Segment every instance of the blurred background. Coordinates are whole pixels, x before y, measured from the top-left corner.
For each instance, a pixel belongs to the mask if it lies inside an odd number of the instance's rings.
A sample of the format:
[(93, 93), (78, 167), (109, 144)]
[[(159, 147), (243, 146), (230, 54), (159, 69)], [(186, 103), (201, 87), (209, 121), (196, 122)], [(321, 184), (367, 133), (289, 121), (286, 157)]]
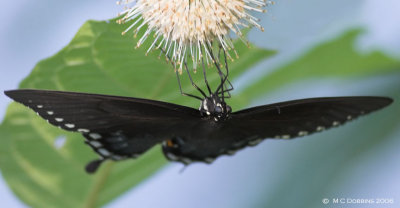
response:
[[(128, 206), (149, 207), (329, 207), (322, 203), (322, 199), (343, 198), (382, 198), (393, 199), (395, 203), (386, 205), (372, 204), (367, 207), (400, 207), (400, 182), (397, 178), (400, 174), (400, 132), (399, 105), (395, 104), (388, 109), (353, 122), (343, 127), (289, 142), (285, 141), (266, 141), (253, 148), (247, 148), (232, 157), (221, 157), (211, 165), (193, 164), (180, 173), (183, 166), (179, 164), (170, 164), (129, 191), (111, 202), (105, 207), (124, 207)], [(266, 31), (262, 33), (253, 29), (249, 35), (249, 40), (260, 47), (277, 50), (277, 55), (259, 64), (234, 81), (237, 94), (262, 74), (272, 73), (289, 63), (294, 62), (319, 45), (333, 40), (355, 29), (362, 31), (356, 38), (353, 45), (356, 51), (363, 55), (378, 50), (393, 59), (400, 60), (400, 2), (396, 0), (352, 0), (323, 1), (313, 0), (302, 1), (290, 0), (277, 0), (275, 5), (269, 8), (267, 14), (258, 14)], [(0, 91), (17, 88), (20, 81), (29, 74), (38, 61), (53, 55), (69, 43), (83, 23), (89, 19), (102, 20), (113, 18), (122, 8), (116, 5), (114, 1), (97, 0), (79, 1), (53, 1), (47, 0), (34, 1), (21, 0), (4, 2), (0, 14), (2, 18), (0, 38), (1, 71), (0, 82)], [(398, 73), (381, 73), (373, 76), (311, 79), (285, 85), (256, 100), (252, 105), (258, 105), (298, 98), (325, 96), (364, 95), (386, 95), (399, 98), (400, 81)], [(3, 207), (26, 207), (10, 190), (5, 181), (0, 180), (0, 193)], [(4, 96), (0, 96), (0, 119), (3, 117), (10, 100)], [(365, 204), (347, 204), (343, 207), (365, 207)]]

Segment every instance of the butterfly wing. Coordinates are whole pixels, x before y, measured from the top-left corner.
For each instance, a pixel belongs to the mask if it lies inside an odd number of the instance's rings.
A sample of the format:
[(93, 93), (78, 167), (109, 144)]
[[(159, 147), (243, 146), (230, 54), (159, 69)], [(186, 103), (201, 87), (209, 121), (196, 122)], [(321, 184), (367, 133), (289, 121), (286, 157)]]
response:
[(187, 133), (185, 128), (199, 119), (200, 115), (198, 110), (174, 104), (144, 99), (143, 99), (93, 94), (70, 92), (25, 89), (27, 90), (16, 90), (6, 91), (5, 94), (14, 100), (30, 108), (43, 118), (53, 125), (68, 131), (81, 132), (86, 139), (86, 143), (92, 147), (96, 152), (106, 159), (120, 160), (129, 157), (136, 157), (156, 144), (173, 136), (178, 133), (184, 137)]
[(304, 136), (327, 129), (332, 127), (341, 125), (360, 116), (380, 109), (390, 104), (393, 99), (381, 97), (334, 97), (330, 98), (317, 98), (296, 100), (251, 108), (236, 112), (231, 114), (228, 120), (214, 124), (205, 122), (201, 123), (195, 133), (190, 138), (178, 137), (174, 138), (176, 145), (163, 145), (163, 149), (164, 153), (168, 159), (188, 163), (194, 161), (212, 162), (217, 157), (222, 154), (233, 154), (234, 152), (247, 146), (254, 146), (266, 138), (272, 138), (289, 139)]
[(387, 106), (394, 100), (383, 97), (329, 97), (327, 98), (316, 98), (297, 100), (256, 107), (247, 109), (233, 113), (232, 118), (228, 123), (231, 125), (249, 132), (261, 138), (277, 138), (286, 139), (299, 137), (303, 136), (341, 125), (362, 115), (367, 114)]
[[(255, 145), (267, 138), (278, 138), (287, 139), (303, 136), (339, 125), (363, 115), (382, 108), (390, 104), (393, 99), (381, 97), (348, 97), (316, 98), (290, 101), (246, 109), (231, 114), (229, 119), (221, 122), (216, 122), (212, 119), (202, 119), (198, 110), (178, 105), (151, 100), (92, 94), (68, 92), (37, 90), (16, 90), (5, 92), (9, 97), (31, 108), (50, 123), (66, 130), (81, 132), (87, 139), (87, 143), (104, 158), (109, 158), (117, 160), (129, 157), (136, 157), (157, 143), (163, 141), (163, 152), (169, 160), (178, 161), (187, 164), (193, 161), (201, 161), (209, 163), (222, 154), (232, 154), (243, 147)], [(98, 160), (90, 163), (87, 167), (87, 172), (94, 172), (103, 160)]]

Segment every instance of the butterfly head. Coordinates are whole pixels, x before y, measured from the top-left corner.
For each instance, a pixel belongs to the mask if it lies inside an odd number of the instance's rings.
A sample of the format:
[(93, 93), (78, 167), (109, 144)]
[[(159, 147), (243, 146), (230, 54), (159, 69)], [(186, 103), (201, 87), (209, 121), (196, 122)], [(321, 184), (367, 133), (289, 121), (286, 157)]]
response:
[(221, 98), (214, 94), (209, 95), (211, 96), (205, 98), (201, 101), (201, 105), (199, 109), (201, 113), (202, 116), (205, 117), (210, 118), (216, 121), (219, 121), (226, 120), (229, 116), (232, 110), (230, 106), (225, 103)]

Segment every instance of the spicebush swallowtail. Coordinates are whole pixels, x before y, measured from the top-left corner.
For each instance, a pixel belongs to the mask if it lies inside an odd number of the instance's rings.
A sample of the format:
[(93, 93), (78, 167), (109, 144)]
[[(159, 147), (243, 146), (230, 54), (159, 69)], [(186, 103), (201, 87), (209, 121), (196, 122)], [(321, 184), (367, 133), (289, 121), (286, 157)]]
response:
[(175, 104), (145, 99), (83, 93), (26, 89), (5, 91), (5, 94), (14, 100), (30, 108), (51, 124), (68, 131), (80, 132), (85, 138), (85, 142), (96, 152), (100, 155), (100, 159), (90, 162), (86, 167), (87, 172), (91, 173), (96, 171), (101, 162), (108, 159), (116, 161), (139, 156), (155, 145), (161, 143), (163, 153), (168, 160), (180, 162), (187, 164), (194, 162), (202, 162), (211, 163), (216, 158), (222, 155), (231, 155), (235, 152), (247, 146), (254, 146), (266, 138), (289, 139), (304, 136), (343, 124), (360, 116), (383, 108), (391, 103), (392, 99), (384, 97), (332, 97), (295, 100), (254, 107), (234, 112), (220, 97), (212, 93), (202, 100), (199, 110)]

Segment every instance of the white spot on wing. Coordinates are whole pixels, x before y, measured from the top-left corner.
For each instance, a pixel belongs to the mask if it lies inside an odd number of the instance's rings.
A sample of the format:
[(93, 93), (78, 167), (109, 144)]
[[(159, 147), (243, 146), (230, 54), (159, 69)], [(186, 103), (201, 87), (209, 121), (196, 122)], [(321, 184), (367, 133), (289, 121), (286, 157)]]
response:
[(53, 115), (55, 113), (52, 111), (47, 111), (48, 116), (49, 115)]
[(43, 108), (43, 105), (37, 105), (37, 108)]
[(107, 150), (103, 148), (101, 148), (97, 150), (100, 154), (106, 157), (110, 155), (110, 152)]
[(102, 144), (100, 142), (96, 141), (92, 141), (88, 142), (91, 143), (89, 144), (96, 148), (98, 148), (102, 146)]
[(322, 131), (325, 130), (325, 127), (321, 126), (319, 126), (315, 129), (318, 131)]
[(236, 153), (236, 150), (228, 150), (227, 153), (228, 155), (232, 155)]
[(350, 114), (348, 117), (347, 115), (347, 120), (351, 120), (352, 118), (352, 116)]
[(208, 157), (203, 160), (208, 163), (212, 163), (215, 159), (215, 158)]
[(89, 135), (91, 138), (97, 140), (95, 139), (100, 139), (101, 137), (101, 135), (97, 133), (90, 133)]
[(61, 118), (55, 118), (55, 121), (60, 122), (61, 122), (65, 119)]
[(256, 139), (251, 141), (248, 143), (248, 144), (253, 146), (258, 144), (263, 140), (261, 139)]
[(121, 148), (128, 147), (128, 143), (126, 142), (122, 143), (121, 144)]
[(290, 139), (290, 135), (282, 135), (281, 138), (284, 139)]
[(298, 134), (298, 136), (304, 136), (308, 135), (308, 132), (306, 131), (300, 131)]
[(76, 126), (74, 124), (70, 124), (68, 123), (64, 125), (68, 128), (74, 128)]
[(89, 133), (90, 131), (90, 130), (82, 128), (80, 128), (76, 131), (83, 133)]
[(125, 158), (126, 157), (124, 157), (117, 155), (113, 155), (112, 158), (114, 160), (121, 160)]
[(341, 122), (335, 121), (331, 124), (334, 126), (338, 126), (340, 123)]
[(175, 161), (178, 160), (178, 157), (172, 153), (168, 152), (167, 155), (168, 159)]
[(188, 164), (189, 164), (193, 161), (191, 159), (184, 157), (181, 159), (183, 163)]

